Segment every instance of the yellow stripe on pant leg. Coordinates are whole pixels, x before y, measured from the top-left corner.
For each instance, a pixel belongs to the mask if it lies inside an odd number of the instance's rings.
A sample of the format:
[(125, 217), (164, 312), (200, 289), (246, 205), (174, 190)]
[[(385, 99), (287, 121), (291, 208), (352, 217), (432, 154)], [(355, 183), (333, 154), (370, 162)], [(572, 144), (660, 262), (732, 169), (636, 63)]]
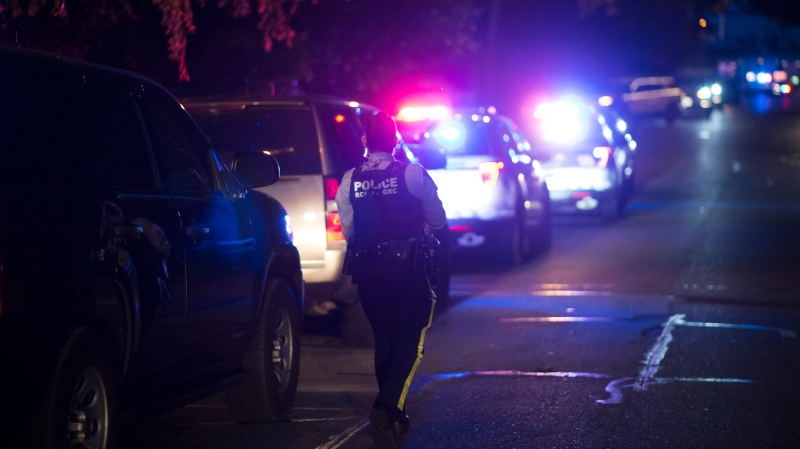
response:
[(424, 341), (426, 331), (431, 327), (436, 301), (431, 297), (431, 311), (427, 325), (422, 329), (418, 348), (416, 360), (405, 382), (403, 390), (398, 401), (397, 408), (404, 411), (404, 404), (409, 390), (414, 376), (423, 355)]

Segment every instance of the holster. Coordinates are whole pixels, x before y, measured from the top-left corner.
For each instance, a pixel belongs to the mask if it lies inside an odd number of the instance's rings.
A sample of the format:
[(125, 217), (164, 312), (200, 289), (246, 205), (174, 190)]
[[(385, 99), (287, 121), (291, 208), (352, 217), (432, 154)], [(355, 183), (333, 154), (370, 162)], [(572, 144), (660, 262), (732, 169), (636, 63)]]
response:
[(438, 282), (439, 268), (439, 257), (441, 257), (441, 245), (438, 239), (432, 234), (426, 234), (421, 240), (422, 244), (420, 253), (424, 259), (425, 263), (425, 272), (432, 287), (436, 287)]

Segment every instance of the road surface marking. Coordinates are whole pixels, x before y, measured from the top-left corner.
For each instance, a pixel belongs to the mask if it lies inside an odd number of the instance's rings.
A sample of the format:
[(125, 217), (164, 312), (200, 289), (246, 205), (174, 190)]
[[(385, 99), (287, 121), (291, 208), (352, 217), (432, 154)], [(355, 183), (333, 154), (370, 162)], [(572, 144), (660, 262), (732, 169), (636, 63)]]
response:
[(360, 422), (346, 430), (338, 435), (330, 437), (329, 441), (325, 444), (316, 447), (315, 449), (338, 449), (346, 442), (356, 434), (366, 427), (368, 424), (368, 420), (363, 418)]
[(664, 324), (664, 328), (654, 344), (645, 356), (644, 365), (640, 372), (634, 387), (639, 390), (646, 390), (649, 380), (654, 377), (660, 367), (659, 364), (664, 357), (668, 349), (669, 343), (673, 340), (672, 331), (676, 325), (676, 321), (682, 321), (685, 316), (684, 314), (675, 314)]
[(605, 322), (614, 321), (614, 319), (606, 317), (580, 317), (559, 316), (555, 317), (532, 317), (510, 318), (501, 318), (500, 322), (506, 323), (511, 322), (517, 323), (522, 322)]

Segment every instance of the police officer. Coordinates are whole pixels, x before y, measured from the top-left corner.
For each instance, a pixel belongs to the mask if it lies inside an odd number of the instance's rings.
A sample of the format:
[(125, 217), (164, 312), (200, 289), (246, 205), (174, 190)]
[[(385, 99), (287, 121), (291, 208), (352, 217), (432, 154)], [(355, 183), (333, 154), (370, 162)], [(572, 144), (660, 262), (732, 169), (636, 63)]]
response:
[(398, 143), (396, 123), (387, 113), (380, 112), (367, 121), (362, 142), (367, 149), (368, 159), (362, 166), (346, 171), (336, 197), (343, 233), (348, 244), (349, 262), (362, 306), (372, 328), (375, 341), (375, 374), (380, 389), (368, 418), (377, 431), (375, 440), (380, 447), (396, 448), (399, 439), (411, 429), (405, 410), (406, 399), (413, 377), (422, 357), (425, 333), (431, 324), (436, 299), (426, 273), (420, 247), (425, 233), (445, 225), (446, 217), (435, 183), (420, 164), (404, 164), (394, 159), (393, 152)]

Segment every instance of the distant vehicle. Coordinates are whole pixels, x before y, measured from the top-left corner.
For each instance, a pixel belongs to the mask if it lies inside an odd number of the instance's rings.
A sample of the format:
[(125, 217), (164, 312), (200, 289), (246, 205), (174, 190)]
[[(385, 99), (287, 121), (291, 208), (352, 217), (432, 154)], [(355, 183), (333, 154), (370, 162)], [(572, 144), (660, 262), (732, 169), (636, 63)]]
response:
[(622, 101), (617, 103), (627, 117), (652, 116), (661, 116), (670, 123), (679, 117), (683, 108), (681, 101), (685, 94), (681, 88), (677, 86), (674, 77), (660, 76), (658, 77), (645, 77), (635, 78), (628, 87), (628, 91), (621, 95)]
[(564, 98), (539, 106), (535, 114), (537, 122), (532, 140), (539, 153), (546, 153), (550, 157), (542, 160), (542, 169), (546, 176), (554, 214), (598, 214), (607, 220), (613, 220), (620, 216), (627, 202), (633, 194), (635, 179), (635, 155), (637, 144), (630, 134), (625, 121), (612, 110), (608, 109), (601, 113), (584, 101), (573, 98)]
[(417, 114), (407, 108), (398, 114), (398, 128), (415, 154), (444, 153), (447, 157), (446, 168), (428, 171), (436, 183), (447, 214), (453, 254), (469, 251), (480, 251), (494, 254), (502, 264), (511, 266), (519, 264), (534, 253), (549, 250), (551, 242), (551, 220), (549, 195), (543, 175), (530, 150), (530, 145), (514, 122), (506, 117), (479, 111), (454, 114), (447, 112), (447, 108), (439, 108), (431, 114)]
[(681, 99), (681, 105), (683, 109), (683, 115), (687, 116), (698, 115), (706, 118), (710, 117), (714, 109), (722, 107), (723, 101), (723, 88), (721, 83), (713, 79), (702, 77), (692, 77), (686, 76), (678, 79), (677, 84), (684, 90), (685, 94)]
[(4, 447), (109, 448), (121, 443), (122, 411), (144, 414), (179, 406), (222, 391), (233, 415), (240, 421), (281, 420), (288, 418), (297, 389), (304, 290), (299, 254), (292, 242), (285, 209), (275, 200), (252, 189), (275, 183), (279, 176), (277, 161), (267, 155), (248, 153), (233, 156), (229, 170), (176, 99), (156, 83), (131, 73), (21, 49), (0, 48), (0, 132), (3, 138), (0, 166), (0, 390)]
[[(202, 98), (186, 99), (182, 102), (226, 161), (233, 154), (244, 151), (269, 154), (277, 158), (281, 168), (280, 182), (259, 190), (279, 200), (288, 211), (294, 232), (294, 242), (299, 251), (307, 288), (307, 313), (311, 315), (325, 315), (333, 308), (340, 307), (347, 316), (341, 324), (346, 338), (353, 340), (363, 338), (364, 331), (371, 336), (371, 330), (360, 328), (369, 324), (365, 320), (349, 320), (351, 312), (357, 312), (358, 299), (356, 290), (342, 270), (346, 246), (334, 196), (346, 171), (364, 163), (365, 150), (361, 140), (363, 133), (362, 120), (378, 112), (377, 108), (366, 104), (329, 97), (315, 96), (294, 96), (281, 98)], [(435, 290), (440, 307), (445, 305), (449, 296), (449, 259), (443, 256), (440, 281)], [(405, 162), (415, 157), (402, 142), (395, 151), (396, 158)]]
[(775, 95), (783, 95), (790, 94), (794, 90), (786, 72), (781, 70), (775, 71), (750, 71), (746, 72), (744, 86), (746, 91), (755, 92), (764, 92), (771, 93)]

